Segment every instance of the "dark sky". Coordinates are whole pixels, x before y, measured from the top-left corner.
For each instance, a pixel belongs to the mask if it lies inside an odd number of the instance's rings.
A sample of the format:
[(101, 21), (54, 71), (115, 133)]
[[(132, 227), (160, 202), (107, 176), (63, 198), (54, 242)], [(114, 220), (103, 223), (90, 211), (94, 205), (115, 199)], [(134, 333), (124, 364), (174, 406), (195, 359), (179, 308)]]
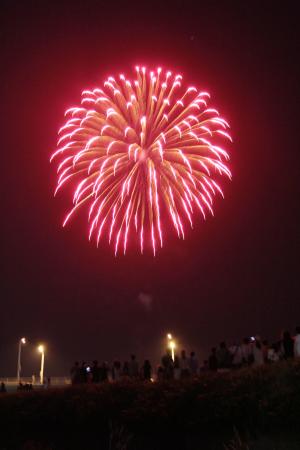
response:
[[(42, 340), (47, 345), (46, 366), (49, 374), (64, 374), (74, 359), (122, 359), (132, 351), (141, 359), (147, 357), (158, 358), (166, 331), (172, 330), (183, 347), (196, 350), (203, 360), (209, 347), (224, 338), (228, 341), (254, 334), (276, 340), (284, 327), (292, 331), (300, 321), (299, 282), (299, 36), (297, 32), (299, 21), (292, 1), (279, 8), (272, 2), (217, 2), (213, 1), (133, 2), (7, 2), (2, 10), (1, 41), (4, 45), (1, 60), (1, 164), (2, 200), (1, 213), (2, 262), (0, 348), (0, 375), (15, 375), (17, 339), (24, 335), (31, 341), (24, 354), (24, 370), (28, 375), (39, 370), (35, 345)], [(179, 70), (189, 82), (211, 92), (214, 103), (230, 123), (234, 140), (231, 150), (232, 183), (224, 180), (225, 201), (216, 200), (214, 218), (198, 224), (184, 242), (170, 236), (157, 257), (141, 256), (131, 249), (126, 257), (115, 258), (107, 244), (97, 248), (87, 241), (86, 215), (83, 210), (66, 230), (60, 226), (69, 203), (67, 192), (53, 198), (55, 167), (49, 164), (49, 156), (55, 148), (57, 135), (66, 108), (79, 102), (81, 90), (101, 83), (107, 75), (131, 70), (137, 63)], [(147, 309), (141, 300), (141, 292), (152, 296), (151, 310)]]

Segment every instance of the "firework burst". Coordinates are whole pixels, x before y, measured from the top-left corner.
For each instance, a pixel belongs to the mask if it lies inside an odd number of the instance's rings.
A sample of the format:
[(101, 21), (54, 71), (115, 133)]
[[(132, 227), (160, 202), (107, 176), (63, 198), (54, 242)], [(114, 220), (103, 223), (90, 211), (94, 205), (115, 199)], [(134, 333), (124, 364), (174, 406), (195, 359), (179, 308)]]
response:
[(232, 140), (227, 131), (229, 125), (219, 114), (217, 110), (208, 106), (210, 95), (191, 86), (184, 89), (181, 75), (173, 75), (170, 71), (164, 72), (160, 67), (155, 71), (148, 71), (143, 67), (136, 67), (136, 77), (131, 81), (122, 74), (117, 78), (109, 77), (101, 88), (82, 91), (81, 107), (72, 107), (66, 111), (67, 121), (59, 131), (58, 148), (50, 158), (58, 160), (58, 181), (55, 193), (67, 183), (74, 185), (73, 206), (62, 223), (64, 227), (73, 214), (84, 205), (88, 205), (89, 239), (94, 239), (98, 245), (102, 235), (107, 234), (109, 243), (113, 243), (115, 254), (121, 249), (125, 254), (130, 234), (135, 232), (142, 253), (147, 240), (150, 240), (154, 255), (158, 246), (163, 246), (163, 230), (162, 217), (168, 215), (179, 238), (184, 238), (186, 222), (193, 228), (193, 215), (196, 208), (205, 220), (207, 213), (212, 214), (213, 196), (218, 193), (223, 196), (222, 190), (215, 180), (215, 176), (224, 175), (231, 178), (231, 173), (225, 162), (229, 159), (228, 153), (219, 145), (222, 140)]

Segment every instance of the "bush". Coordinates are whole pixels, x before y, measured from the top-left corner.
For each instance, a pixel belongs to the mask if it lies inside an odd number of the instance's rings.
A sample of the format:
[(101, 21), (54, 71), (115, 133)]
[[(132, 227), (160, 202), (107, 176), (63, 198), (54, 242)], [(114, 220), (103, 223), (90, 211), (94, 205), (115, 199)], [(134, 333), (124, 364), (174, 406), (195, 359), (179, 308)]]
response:
[(74, 449), (130, 449), (157, 450), (170, 448), (183, 450), (188, 448), (199, 449), (195, 442), (202, 445), (204, 450), (224, 448), (222, 442), (230, 442), (234, 429), (251, 437), (271, 433), (298, 433), (300, 412), (300, 363), (290, 362), (254, 369), (245, 369), (232, 373), (202, 375), (199, 379), (176, 382), (151, 383), (123, 382), (112, 384), (89, 385), (47, 390), (6, 394), (0, 398), (1, 449), (63, 450)]

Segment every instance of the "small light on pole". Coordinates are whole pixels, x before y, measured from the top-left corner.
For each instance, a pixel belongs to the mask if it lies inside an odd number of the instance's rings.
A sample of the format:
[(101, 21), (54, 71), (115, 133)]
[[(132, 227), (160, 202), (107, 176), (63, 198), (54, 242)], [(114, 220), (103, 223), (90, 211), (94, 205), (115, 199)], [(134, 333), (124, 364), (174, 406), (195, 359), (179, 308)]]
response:
[(18, 353), (17, 370), (17, 380), (18, 384), (20, 382), (21, 368), (21, 357), (22, 345), (26, 344), (26, 339), (27, 338), (23, 337), (19, 340), (18, 349)]
[(40, 383), (42, 386), (44, 379), (44, 367), (45, 353), (45, 349), (43, 345), (39, 345), (38, 348), (38, 350), (41, 354), (41, 360), (40, 377)]

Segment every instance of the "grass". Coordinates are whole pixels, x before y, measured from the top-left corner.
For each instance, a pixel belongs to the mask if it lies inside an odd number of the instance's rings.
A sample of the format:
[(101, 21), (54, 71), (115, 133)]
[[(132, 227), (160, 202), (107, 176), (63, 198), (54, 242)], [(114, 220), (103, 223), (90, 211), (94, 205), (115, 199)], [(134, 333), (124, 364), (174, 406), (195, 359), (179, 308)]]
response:
[[(149, 383), (137, 383), (123, 382), (114, 384), (92, 385), (28, 392), (5, 394), (0, 397), (0, 449), (51, 450), (99, 449), (104, 450), (159, 450), (163, 449), (182, 450), (225, 450), (252, 450), (259, 441), (267, 436), (271, 443), (264, 450), (277, 450), (272, 443), (292, 439), (298, 441), (300, 447), (299, 431), (300, 413), (300, 363), (291, 362), (255, 369), (247, 369), (226, 374), (206, 374), (197, 379), (183, 382)], [(293, 448), (286, 445), (285, 449)]]

